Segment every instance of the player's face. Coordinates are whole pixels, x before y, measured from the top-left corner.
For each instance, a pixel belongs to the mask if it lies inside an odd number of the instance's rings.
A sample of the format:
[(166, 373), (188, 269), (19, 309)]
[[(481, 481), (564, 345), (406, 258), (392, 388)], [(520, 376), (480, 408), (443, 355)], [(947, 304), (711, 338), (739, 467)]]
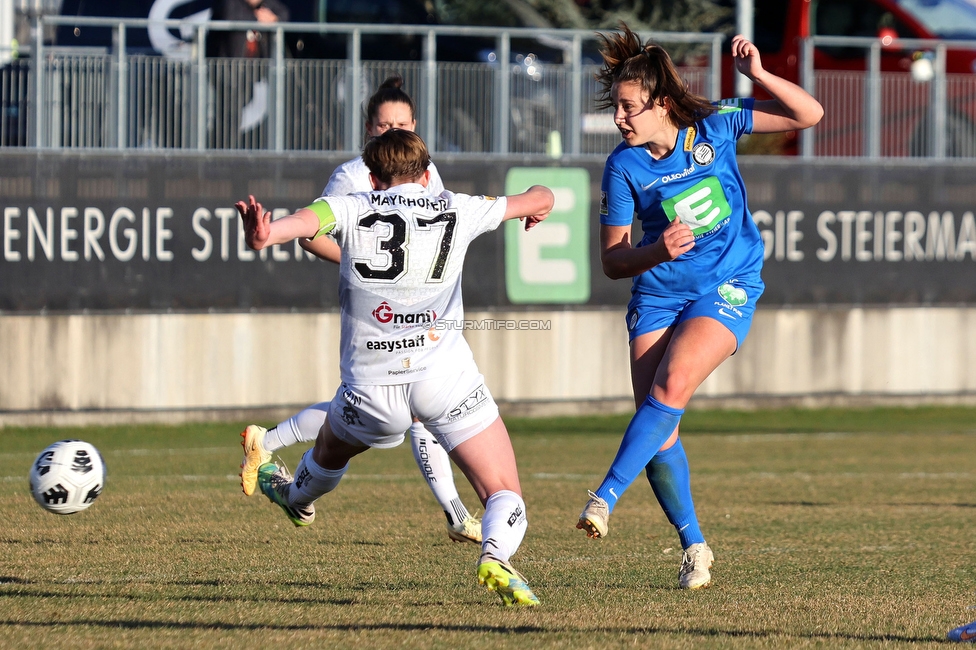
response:
[(668, 118), (668, 111), (664, 106), (650, 101), (648, 95), (639, 83), (634, 81), (623, 81), (612, 84), (611, 97), (614, 109), (614, 121), (625, 142), (632, 146), (644, 145), (651, 142), (664, 144), (670, 136), (672, 145), (675, 130)]
[(382, 104), (377, 108), (374, 121), (366, 123), (367, 134), (371, 137), (376, 137), (393, 128), (414, 131), (416, 123), (409, 106), (401, 102), (387, 102)]

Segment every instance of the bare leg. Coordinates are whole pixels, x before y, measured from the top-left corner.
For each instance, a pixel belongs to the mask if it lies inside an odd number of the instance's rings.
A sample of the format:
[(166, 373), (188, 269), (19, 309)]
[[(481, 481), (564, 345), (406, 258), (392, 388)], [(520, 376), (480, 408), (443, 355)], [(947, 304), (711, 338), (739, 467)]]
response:
[(498, 418), (481, 433), (460, 444), (450, 452), (450, 456), (468, 479), (484, 506), (492, 494), (501, 490), (511, 491), (521, 496), (521, 492), (515, 456), (507, 430), (501, 418)]

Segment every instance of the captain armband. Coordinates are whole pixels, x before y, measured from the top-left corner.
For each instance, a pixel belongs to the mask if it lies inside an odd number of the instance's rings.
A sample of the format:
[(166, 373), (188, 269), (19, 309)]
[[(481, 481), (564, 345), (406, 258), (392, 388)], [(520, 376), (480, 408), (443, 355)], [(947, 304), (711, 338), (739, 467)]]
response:
[(305, 208), (316, 214), (319, 222), (319, 229), (311, 239), (315, 239), (323, 235), (331, 233), (336, 228), (336, 221), (335, 216), (327, 202), (323, 200), (317, 200)]

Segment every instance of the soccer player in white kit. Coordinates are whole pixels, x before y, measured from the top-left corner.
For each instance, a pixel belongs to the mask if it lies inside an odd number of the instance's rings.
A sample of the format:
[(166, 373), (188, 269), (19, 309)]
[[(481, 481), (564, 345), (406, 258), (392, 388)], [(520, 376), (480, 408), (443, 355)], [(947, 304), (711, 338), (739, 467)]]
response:
[[(480, 521), (468, 511), (457, 491), (450, 460), (447, 453), (419, 421), (410, 425), (410, 441), (415, 461), (446, 517), (447, 532), (451, 541), (481, 544), (482, 539)], [(241, 434), (245, 454), (241, 466), (241, 489), (249, 496), (255, 492), (258, 466), (270, 461), (274, 451), (293, 444), (314, 442), (326, 416), (328, 404), (323, 402), (309, 407), (269, 429), (256, 425), (249, 425)], [(375, 137), (392, 128), (414, 131), (416, 125), (414, 101), (402, 88), (403, 80), (400, 75), (393, 75), (384, 81), (367, 103), (365, 124), (367, 137)], [(371, 191), (369, 171), (359, 155), (336, 168), (323, 191), (322, 196), (337, 196)], [(323, 259), (339, 264), (341, 251), (330, 237), (320, 237), (314, 240), (300, 239), (302, 247)], [(431, 175), (427, 188), (430, 193), (439, 194), (445, 189), (435, 166), (432, 162), (428, 168)], [(391, 319), (396, 315), (388, 314)]]
[[(537, 185), (518, 195), (499, 198), (427, 192), (429, 155), (421, 138), (408, 130), (390, 130), (365, 144), (363, 158), (369, 168), (375, 191), (341, 197), (323, 197), (307, 207), (274, 222), (253, 197), (236, 205), (244, 220), (245, 240), (255, 251), (298, 238), (331, 234), (342, 249), (339, 290), (341, 313), (341, 380), (314, 448), (304, 455), (293, 476), (272, 462), (258, 468), (258, 487), (299, 526), (314, 519), (314, 500), (336, 488), (352, 457), (372, 447), (389, 448), (400, 444), (413, 416), (425, 424), (468, 479), (485, 508), (482, 524), (482, 552), (478, 566), (478, 581), (497, 593), (505, 605), (533, 606), (539, 603), (523, 576), (508, 563), (524, 538), (527, 522), (513, 449), (505, 426), (462, 335), (461, 270), (468, 245), (476, 236), (495, 229), (506, 219), (524, 218), (527, 230), (547, 216), (554, 202), (551, 190)], [(380, 320), (375, 315), (389, 311), (402, 317)]]

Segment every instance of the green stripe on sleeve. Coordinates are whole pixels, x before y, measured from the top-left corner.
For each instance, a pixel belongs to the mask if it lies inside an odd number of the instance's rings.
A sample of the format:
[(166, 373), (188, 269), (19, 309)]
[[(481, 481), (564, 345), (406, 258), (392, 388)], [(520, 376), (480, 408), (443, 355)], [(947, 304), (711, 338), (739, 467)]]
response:
[(324, 200), (318, 200), (305, 208), (315, 213), (319, 221), (319, 229), (312, 239), (314, 239), (332, 232), (336, 225), (336, 221), (335, 216), (328, 203)]

